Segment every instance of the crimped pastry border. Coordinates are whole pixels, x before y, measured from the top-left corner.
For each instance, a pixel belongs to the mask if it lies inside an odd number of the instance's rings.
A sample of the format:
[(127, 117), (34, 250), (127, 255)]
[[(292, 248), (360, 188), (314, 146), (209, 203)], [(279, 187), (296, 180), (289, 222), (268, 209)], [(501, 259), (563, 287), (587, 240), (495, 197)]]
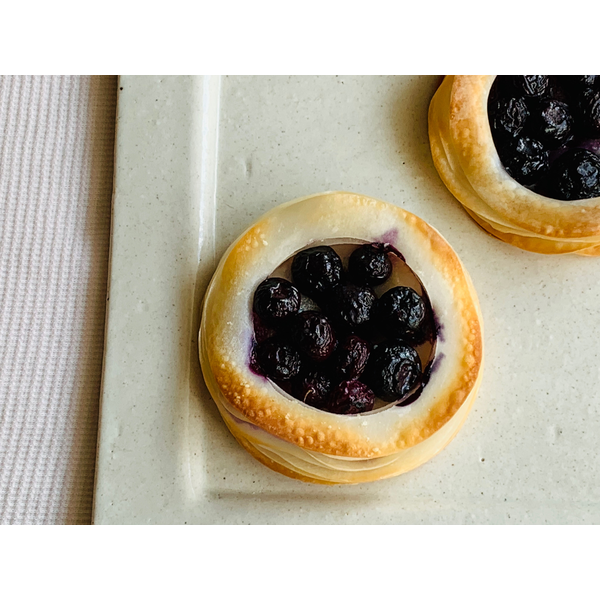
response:
[(543, 243), (532, 251), (558, 253), (579, 251), (570, 249), (564, 242), (574, 241), (584, 244), (595, 245), (600, 242), (600, 197), (567, 202), (542, 196), (526, 188), (511, 178), (502, 166), (493, 141), (487, 110), (488, 95), (496, 75), (481, 76), (446, 76), (431, 102), (429, 114), (430, 139), (435, 166), (448, 188), (466, 207), (477, 214), (492, 227), (494, 222), (512, 230), (517, 237), (538, 236), (550, 242), (556, 241), (558, 245), (553, 250), (550, 243)]
[[(415, 445), (428, 438), (450, 420), (467, 398), (477, 382), (482, 364), (483, 351), (482, 328), (478, 302), (469, 278), (456, 254), (438, 232), (418, 217), (396, 206), (361, 195), (344, 192), (329, 192), (300, 199), (278, 206), (263, 216), (233, 243), (223, 257), (206, 292), (200, 333), (201, 363), (206, 378), (207, 370), (225, 399), (252, 424), (281, 439), (317, 452), (343, 457), (364, 459), (387, 455)], [(383, 413), (352, 416), (336, 415), (317, 410), (283, 395), (267, 380), (252, 373), (243, 357), (242, 347), (247, 341), (236, 328), (234, 321), (238, 319), (238, 329), (250, 322), (251, 296), (256, 286), (276, 268), (287, 256), (274, 259), (271, 255), (278, 244), (289, 244), (293, 249), (289, 256), (310, 244), (340, 237), (377, 241), (363, 234), (368, 230), (382, 235), (395, 230), (410, 238), (411, 247), (400, 245), (399, 250), (414, 259), (407, 261), (420, 277), (429, 293), (435, 309), (437, 298), (430, 293), (437, 287), (444, 298), (437, 306), (452, 323), (447, 333), (450, 338), (442, 346), (451, 350), (441, 374), (434, 374), (418, 401), (406, 408), (389, 408)], [(330, 234), (312, 237), (314, 231)]]

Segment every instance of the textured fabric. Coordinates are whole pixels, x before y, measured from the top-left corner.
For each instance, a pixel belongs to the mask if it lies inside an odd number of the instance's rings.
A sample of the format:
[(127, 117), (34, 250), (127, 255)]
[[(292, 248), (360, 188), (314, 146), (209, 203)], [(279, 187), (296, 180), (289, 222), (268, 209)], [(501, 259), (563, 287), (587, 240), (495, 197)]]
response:
[(91, 523), (91, 516), (103, 347), (109, 240), (117, 77), (1, 77), (0, 82), (0, 502), (0, 523)]

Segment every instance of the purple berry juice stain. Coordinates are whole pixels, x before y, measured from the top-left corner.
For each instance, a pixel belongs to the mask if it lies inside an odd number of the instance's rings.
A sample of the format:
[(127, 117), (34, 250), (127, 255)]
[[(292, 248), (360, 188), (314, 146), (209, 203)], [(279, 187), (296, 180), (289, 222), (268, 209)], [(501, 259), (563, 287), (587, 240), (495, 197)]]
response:
[(262, 428), (258, 426), (248, 422), (240, 419), (230, 413), (231, 418), (238, 424), (248, 426), (255, 430), (262, 430)]
[(425, 370), (423, 380), (425, 385), (429, 380), (431, 376), (437, 371), (442, 361), (445, 356), (441, 351), (429, 364)]
[(436, 337), (438, 341), (443, 342), (445, 338), (444, 337), (443, 333), (444, 329), (444, 325), (440, 322), (432, 307), (431, 308), (431, 309), (434, 321)]
[(392, 245), (397, 242), (398, 233), (399, 233), (397, 228), (393, 228), (386, 231), (377, 241), (381, 243), (388, 244)]
[(404, 262), (406, 261), (402, 253), (396, 248), (392, 242), (396, 242), (398, 231), (396, 228), (387, 231), (379, 238), (374, 242), (381, 245), (385, 251), (390, 252), (399, 258)]

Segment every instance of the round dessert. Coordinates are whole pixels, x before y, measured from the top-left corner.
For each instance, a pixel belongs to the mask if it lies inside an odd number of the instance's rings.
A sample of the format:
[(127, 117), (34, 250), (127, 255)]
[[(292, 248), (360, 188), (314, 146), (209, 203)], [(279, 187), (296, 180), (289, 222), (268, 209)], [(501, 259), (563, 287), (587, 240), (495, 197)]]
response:
[(438, 232), (414, 215), (392, 205), (353, 193), (328, 192), (285, 203), (263, 216), (234, 242), (222, 258), (205, 295), (200, 332), (200, 360), (206, 384), (229, 430), (250, 454), (277, 472), (305, 481), (326, 484), (367, 482), (397, 475), (424, 463), (447, 445), (463, 424), (475, 398), (482, 373), (482, 325), (478, 302), (470, 278), (453, 250)]
[(429, 112), (429, 134), (434, 164), (444, 183), (475, 221), (491, 235), (523, 249), (539, 253), (600, 255), (600, 76), (446, 76), (431, 102)]

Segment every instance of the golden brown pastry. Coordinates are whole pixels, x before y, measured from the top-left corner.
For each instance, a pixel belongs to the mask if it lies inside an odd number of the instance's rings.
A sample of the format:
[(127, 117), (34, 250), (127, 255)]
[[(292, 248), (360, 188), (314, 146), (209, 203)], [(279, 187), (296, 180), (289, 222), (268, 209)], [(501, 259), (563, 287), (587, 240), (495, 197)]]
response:
[(488, 97), (496, 76), (446, 76), (431, 102), (429, 112), (429, 132), (433, 161), (444, 183), (478, 224), (493, 236), (525, 250), (548, 254), (575, 253), (589, 255), (600, 255), (600, 198), (596, 197), (566, 202), (539, 194), (519, 183), (508, 174), (501, 162), (493, 140), (488, 115)]
[[(245, 231), (230, 247), (221, 260), (205, 295), (199, 338), (201, 364), (206, 384), (228, 428), (246, 450), (265, 465), (288, 476), (305, 481), (326, 484), (367, 482), (394, 476), (419, 466), (445, 447), (462, 426), (475, 399), (481, 378), (483, 354), (482, 321), (476, 294), (468, 275), (456, 254), (438, 232), (418, 217), (396, 206), (361, 195), (344, 192), (327, 192), (288, 202), (271, 210)], [(360, 414), (347, 415), (325, 412), (294, 398), (249, 366), (254, 340), (252, 299), (257, 286), (300, 250), (320, 244), (358, 243), (385, 242), (397, 248), (426, 289), (439, 328), (430, 377), (419, 398), (408, 406), (390, 405)]]

